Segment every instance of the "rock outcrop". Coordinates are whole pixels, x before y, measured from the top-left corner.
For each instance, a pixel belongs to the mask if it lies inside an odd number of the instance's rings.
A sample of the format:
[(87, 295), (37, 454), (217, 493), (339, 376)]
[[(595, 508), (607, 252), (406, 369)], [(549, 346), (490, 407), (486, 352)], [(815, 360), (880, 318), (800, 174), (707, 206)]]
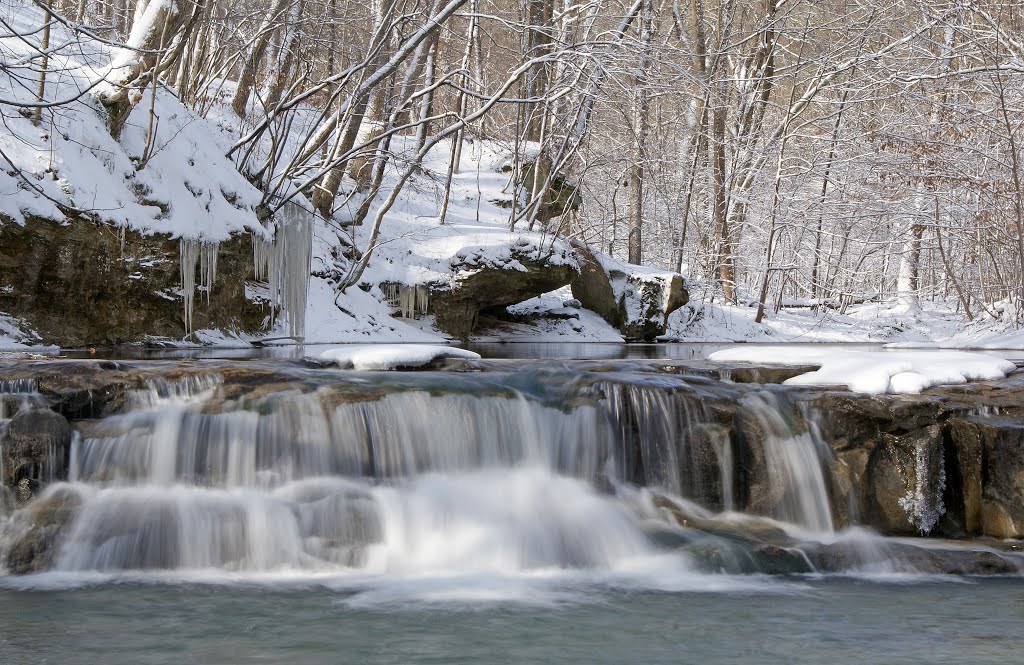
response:
[(624, 264), (621, 268), (608, 269), (586, 245), (575, 241), (572, 245), (580, 267), (579, 273), (571, 283), (573, 296), (585, 307), (593, 311), (619, 330), (627, 340), (653, 341), (666, 333), (668, 315), (688, 303), (688, 294), (681, 275), (676, 273), (652, 271), (636, 266), (634, 271)]
[(432, 290), (430, 299), (437, 327), (444, 332), (459, 339), (465, 339), (476, 329), (482, 313), (499, 313), (506, 307), (560, 288), (569, 284), (578, 271), (576, 264), (567, 250), (552, 248), (542, 250), (526, 242), (494, 252), (484, 248), (460, 251), (451, 262), (452, 280), (450, 288)]
[[(138, 341), (153, 337), (181, 338), (186, 334), (181, 286), (179, 241), (164, 235), (145, 235), (80, 218), (70, 218), (63, 223), (29, 216), (23, 226), (0, 217), (0, 311), (24, 322), (39, 338), (32, 341), (68, 347), (105, 346)], [(211, 293), (196, 293), (192, 329), (215, 328), (256, 333), (270, 312), (261, 305), (246, 298), (245, 280), (253, 278), (252, 248), (249, 236), (236, 236), (220, 244), (217, 262), (217, 278)]]
[(23, 502), (31, 500), (47, 482), (66, 477), (72, 437), (72, 430), (67, 420), (52, 410), (39, 408), (22, 411), (14, 416), (0, 434), (0, 456), (3, 486), (13, 490), (18, 500)]

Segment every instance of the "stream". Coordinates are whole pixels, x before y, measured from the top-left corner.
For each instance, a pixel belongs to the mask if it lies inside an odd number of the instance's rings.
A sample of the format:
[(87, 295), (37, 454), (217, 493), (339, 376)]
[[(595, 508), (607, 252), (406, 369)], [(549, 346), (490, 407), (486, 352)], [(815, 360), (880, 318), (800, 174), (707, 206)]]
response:
[(507, 349), (481, 349), (489, 359), (446, 363), (416, 372), (348, 372), (296, 358), (166, 358), (12, 360), (0, 362), (0, 424), (5, 484), (0, 531), (0, 641), (6, 663), (433, 662), (861, 663), (1012, 662), (1024, 644), (1017, 630), (1024, 615), (1024, 556), (1015, 538), (994, 537), (1014, 525), (1021, 495), (1007, 496), (990, 471), (978, 469), (981, 487), (972, 486), (966, 432), (1024, 429), (1012, 407), (994, 408), (992, 395), (1016, 405), (1017, 373), (999, 385), (869, 402), (873, 420), (851, 408), (849, 393), (781, 387), (782, 374), (707, 364), (704, 351), (681, 349), (675, 354), (625, 348), (603, 353), (574, 348), (532, 359), (509, 359)]

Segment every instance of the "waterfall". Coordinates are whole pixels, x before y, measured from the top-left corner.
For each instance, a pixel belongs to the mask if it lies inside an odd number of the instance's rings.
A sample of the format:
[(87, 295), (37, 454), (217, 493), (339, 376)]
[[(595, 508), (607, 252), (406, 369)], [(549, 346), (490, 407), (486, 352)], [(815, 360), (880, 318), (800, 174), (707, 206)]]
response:
[[(515, 373), (423, 373), (380, 375), (311, 371), (267, 393), (212, 370), (171, 379), (156, 378), (126, 395), (119, 413), (76, 423), (67, 482), (56, 482), (37, 502), (75, 506), (49, 566), (60, 571), (181, 570), (211, 569), (249, 573), (291, 571), (380, 575), (533, 574), (550, 569), (632, 570), (665, 553), (659, 538), (692, 546), (702, 558), (728, 547), (741, 568), (757, 558), (737, 544), (689, 535), (689, 518), (743, 538), (742, 523), (717, 511), (744, 508), (752, 483), (769, 486), (770, 516), (821, 533), (832, 529), (818, 440), (794, 407), (775, 394), (722, 384), (764, 436), (742, 444), (721, 424), (702, 384), (687, 377), (577, 373), (557, 370)], [(665, 563), (671, 571), (689, 575), (698, 564), (681, 548)], [(0, 526), (0, 544), (14, 538)], [(675, 501), (678, 518), (665, 515)]]
[(799, 425), (792, 420), (791, 409), (784, 408), (777, 393), (761, 391), (747, 395), (742, 402), (743, 407), (753, 416), (760, 427), (762, 436), (761, 444), (767, 473), (765, 477), (777, 499), (774, 511), (774, 517), (820, 532), (832, 532), (833, 526), (829, 497), (822, 468), (823, 454), (831, 454), (812, 427)]

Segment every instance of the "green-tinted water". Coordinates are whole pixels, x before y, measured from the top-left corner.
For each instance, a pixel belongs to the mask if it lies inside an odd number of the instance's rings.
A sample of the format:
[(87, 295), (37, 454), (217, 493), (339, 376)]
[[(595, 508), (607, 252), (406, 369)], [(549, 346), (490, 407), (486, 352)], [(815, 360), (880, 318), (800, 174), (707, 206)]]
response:
[(70, 590), (0, 591), (0, 651), (4, 663), (120, 664), (255, 663), (670, 663), (674, 664), (843, 663), (1015, 663), (1024, 661), (1024, 581), (1005, 580), (929, 583), (879, 583), (845, 579), (828, 581), (786, 580), (745, 591), (664, 593), (617, 591), (598, 585), (567, 588), (558, 603), (535, 605), (529, 601), (426, 603), (412, 596), (364, 606), (360, 594), (317, 586), (294, 588), (180, 584), (120, 584)]

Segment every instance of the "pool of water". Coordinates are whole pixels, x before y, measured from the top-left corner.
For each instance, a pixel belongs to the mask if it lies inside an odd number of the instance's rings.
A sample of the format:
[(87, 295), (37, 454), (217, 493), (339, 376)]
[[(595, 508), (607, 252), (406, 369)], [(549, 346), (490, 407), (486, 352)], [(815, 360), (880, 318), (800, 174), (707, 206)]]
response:
[(1024, 641), (1024, 580), (987, 580), (910, 584), (849, 579), (791, 579), (729, 590), (701, 592), (632, 591), (595, 586), (566, 586), (558, 600), (525, 597), (516, 602), (431, 601), (409, 595), (367, 602), (362, 592), (317, 585), (295, 587), (125, 583), (64, 590), (0, 590), (0, 652), (5, 663), (121, 664), (252, 663), (578, 663), (720, 664), (1003, 663), (1020, 662)]

